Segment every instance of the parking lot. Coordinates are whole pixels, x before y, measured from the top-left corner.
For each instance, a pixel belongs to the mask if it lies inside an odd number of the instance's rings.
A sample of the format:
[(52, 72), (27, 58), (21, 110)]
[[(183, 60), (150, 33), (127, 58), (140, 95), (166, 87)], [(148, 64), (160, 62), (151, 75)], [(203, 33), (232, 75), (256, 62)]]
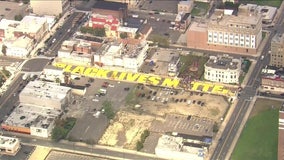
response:
[(23, 160), (28, 159), (34, 150), (36, 148), (33, 146), (21, 145), (21, 148), (20, 149), (15, 156), (4, 155), (0, 154), (0, 159), (3, 160)]
[(155, 11), (165, 12), (172, 13), (177, 13), (177, 5), (179, 2), (180, 1), (170, 0), (145, 0), (144, 3), (140, 3), (140, 9), (144, 10)]
[(28, 5), (26, 4), (22, 4), (15, 2), (0, 1), (0, 21), (3, 18), (11, 20), (15, 20), (14, 19), (16, 15), (21, 15), (23, 18), (24, 16), (29, 14), (26, 9), (28, 8)]
[[(69, 134), (69, 139), (73, 141), (83, 141), (89, 143), (96, 143), (100, 139), (108, 125), (109, 121), (106, 117), (102, 112), (102, 103), (107, 100), (112, 101), (112, 107), (114, 111), (118, 111), (122, 107), (124, 106), (124, 100), (128, 93), (124, 88), (132, 88), (134, 84), (100, 79), (94, 79), (84, 77), (73, 79), (73, 83), (77, 85), (88, 86), (84, 97), (80, 96), (74, 96), (74, 100), (68, 109), (69, 110), (64, 117), (74, 117), (78, 119), (74, 127)], [(99, 95), (99, 90), (103, 88), (108, 92), (104, 95)], [(103, 86), (104, 82), (108, 82), (108, 86), (104, 88)]]

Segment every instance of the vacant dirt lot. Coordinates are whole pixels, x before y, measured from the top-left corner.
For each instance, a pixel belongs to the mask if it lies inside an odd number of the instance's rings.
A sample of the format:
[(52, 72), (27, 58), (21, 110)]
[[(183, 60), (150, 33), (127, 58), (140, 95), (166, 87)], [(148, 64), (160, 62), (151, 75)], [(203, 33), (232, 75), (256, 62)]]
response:
[[(154, 120), (164, 121), (167, 114), (190, 115), (200, 117), (205, 117), (211, 120), (219, 122), (226, 112), (229, 105), (227, 101), (224, 97), (215, 95), (196, 93), (198, 92), (188, 92), (172, 90), (168, 90), (156, 88), (152, 88), (144, 86), (143, 88), (139, 87), (132, 90), (129, 94), (131, 94), (131, 100), (125, 100), (134, 103), (132, 104), (127, 104), (129, 107), (123, 111), (118, 112), (115, 118), (111, 123), (105, 133), (100, 140), (99, 143), (100, 144), (112, 146), (120, 146), (124, 148), (131, 149), (135, 149), (137, 141), (140, 140), (141, 135), (143, 131), (149, 129), (149, 128)], [(139, 108), (138, 109), (137, 104), (140, 104)], [(136, 105), (137, 108), (133, 107)], [(200, 105), (203, 103), (203, 106)]]

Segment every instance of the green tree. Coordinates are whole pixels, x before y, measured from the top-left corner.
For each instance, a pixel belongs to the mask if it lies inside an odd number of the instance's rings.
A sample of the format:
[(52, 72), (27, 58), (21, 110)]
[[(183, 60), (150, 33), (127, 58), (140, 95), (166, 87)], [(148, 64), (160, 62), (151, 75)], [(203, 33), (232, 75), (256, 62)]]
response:
[(66, 133), (64, 132), (66, 132), (64, 128), (60, 126), (55, 126), (53, 130), (52, 131), (52, 140), (56, 141), (57, 142), (62, 139), (65, 138)]
[(136, 144), (136, 150), (139, 151), (144, 147), (142, 142), (140, 141), (139, 140)]
[(21, 21), (23, 18), (23, 16), (19, 14), (20, 15), (15, 15), (14, 18), (16, 21)]
[(2, 45), (2, 51), (3, 55), (7, 56), (6, 55), (7, 51), (7, 46), (6, 45)]
[(142, 36), (140, 34), (136, 34), (135, 37), (135, 39), (138, 39)]
[(219, 128), (218, 124), (215, 122), (213, 126), (213, 132), (216, 133), (218, 132)]
[(22, 0), (24, 4), (28, 4), (30, 1), (31, 0)]
[(56, 78), (55, 82), (56, 80), (56, 83), (60, 83), (61, 82), (59, 78)]
[(120, 32), (120, 38), (122, 39), (126, 39), (128, 36), (126, 32), (122, 32), (121, 34)]
[(105, 100), (107, 101), (104, 101), (102, 105), (103, 105), (104, 113), (108, 119), (113, 119), (115, 115), (115, 113), (113, 109), (111, 101)]

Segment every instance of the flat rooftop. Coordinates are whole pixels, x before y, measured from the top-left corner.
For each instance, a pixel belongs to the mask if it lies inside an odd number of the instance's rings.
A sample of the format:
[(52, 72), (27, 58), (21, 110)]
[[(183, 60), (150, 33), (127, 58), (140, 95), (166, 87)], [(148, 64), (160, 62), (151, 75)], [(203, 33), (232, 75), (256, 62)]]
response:
[(59, 84), (51, 82), (40, 81), (36, 80), (37, 81), (30, 81), (22, 91), (20, 94), (20, 96), (24, 95), (25, 96), (37, 97), (43, 99), (55, 99), (53, 100), (60, 99), (58, 100), (63, 99), (65, 98), (67, 93), (71, 90), (71, 88), (63, 86), (60, 86)]
[(190, 32), (191, 31), (206, 32), (207, 32), (207, 28), (208, 28), (207, 22), (197, 22), (193, 21), (189, 27)]
[(4, 124), (12, 126), (27, 128), (31, 127), (31, 126), (43, 128), (48, 128), (51, 123), (53, 122), (56, 117), (60, 115), (61, 111), (62, 110), (58, 110), (50, 109), (39, 106), (24, 104), (19, 104), (10, 115), (6, 120), (7, 121), (3, 122)]
[(283, 45), (284, 45), (284, 33), (280, 34), (275, 34), (273, 38), (272, 39), (272, 43), (279, 43)]
[(8, 137), (4, 136), (0, 136), (0, 148), (11, 148), (18, 143), (19, 143), (19, 139), (17, 138)]
[(205, 65), (209, 67), (215, 68), (218, 69), (229, 69), (234, 70), (241, 66), (241, 61), (237, 59), (233, 59), (233, 57), (222, 57), (224, 56), (220, 57), (210, 56), (209, 60), (207, 61)]

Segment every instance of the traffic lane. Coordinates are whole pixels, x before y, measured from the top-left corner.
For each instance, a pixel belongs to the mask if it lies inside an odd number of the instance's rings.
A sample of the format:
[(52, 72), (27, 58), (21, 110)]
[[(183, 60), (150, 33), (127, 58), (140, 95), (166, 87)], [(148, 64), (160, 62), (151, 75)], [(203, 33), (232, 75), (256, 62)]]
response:
[[(44, 139), (35, 139), (31, 137), (28, 136), (30, 135), (17, 134), (16, 138), (20, 138), (22, 144), (29, 145), (39, 145), (49, 147), (60, 150), (61, 148), (63, 149), (67, 149), (71, 151), (76, 151), (89, 153), (94, 154), (101, 155), (101, 157), (104, 157), (104, 155), (122, 158), (133, 159), (142, 160), (140, 159), (155, 160), (162, 160), (162, 159), (150, 156), (144, 155), (140, 155), (139, 152), (133, 151), (132, 152), (134, 153), (130, 153), (125, 150), (121, 149), (117, 149), (111, 150), (111, 147), (98, 147), (95, 145), (91, 146), (81, 145), (73, 142), (69, 142), (59, 143), (51, 141)], [(5, 132), (5, 135), (11, 136), (15, 135), (8, 132)]]
[(25, 72), (41, 72), (50, 61), (50, 59), (48, 58), (32, 58), (34, 59), (30, 59), (26, 61), (24, 65), (23, 65), (21, 70)]
[(20, 74), (16, 76), (13, 82), (3, 96), (1, 97), (0, 102), (0, 120), (1, 122), (5, 120), (11, 113), (15, 107), (14, 107), (15, 105), (18, 101), (18, 96), (19, 92), (18, 91), (22, 82), (22, 78), (23, 74)]

